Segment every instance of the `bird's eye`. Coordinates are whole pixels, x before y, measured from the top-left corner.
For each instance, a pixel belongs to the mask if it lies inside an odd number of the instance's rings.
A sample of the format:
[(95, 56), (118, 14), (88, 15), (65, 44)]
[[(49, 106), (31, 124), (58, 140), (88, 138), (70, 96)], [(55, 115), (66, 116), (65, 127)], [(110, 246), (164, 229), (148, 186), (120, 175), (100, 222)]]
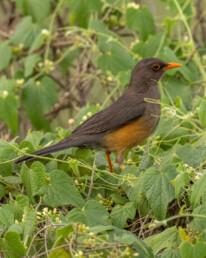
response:
[(152, 69), (156, 71), (160, 69), (160, 65), (158, 64), (153, 64), (152, 67)]

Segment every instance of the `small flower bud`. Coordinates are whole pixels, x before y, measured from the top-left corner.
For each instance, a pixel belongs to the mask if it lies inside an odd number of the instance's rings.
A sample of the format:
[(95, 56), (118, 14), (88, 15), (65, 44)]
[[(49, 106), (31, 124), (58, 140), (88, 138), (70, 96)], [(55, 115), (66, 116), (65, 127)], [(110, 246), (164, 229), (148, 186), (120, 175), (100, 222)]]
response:
[(21, 86), (24, 82), (24, 79), (20, 79), (16, 80), (17, 85)]
[(71, 118), (68, 120), (68, 124), (70, 125), (74, 125), (75, 121), (75, 119)]
[(44, 35), (48, 36), (49, 34), (49, 30), (45, 29), (42, 29), (41, 32), (42, 35)]
[(87, 120), (87, 116), (85, 114), (82, 119), (83, 121)]
[(127, 4), (127, 8), (132, 8), (138, 10), (140, 7), (140, 5), (133, 2), (134, 3), (129, 3)]

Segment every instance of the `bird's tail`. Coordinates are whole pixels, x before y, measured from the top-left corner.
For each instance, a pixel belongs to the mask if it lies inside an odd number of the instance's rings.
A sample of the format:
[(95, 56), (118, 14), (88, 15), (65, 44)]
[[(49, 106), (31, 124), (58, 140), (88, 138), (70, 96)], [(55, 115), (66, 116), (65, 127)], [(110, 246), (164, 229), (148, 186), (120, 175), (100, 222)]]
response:
[[(40, 156), (44, 156), (49, 154), (55, 152), (66, 149), (72, 147), (76, 146), (75, 142), (71, 140), (66, 140), (68, 141), (62, 141), (56, 144), (31, 153), (33, 155)], [(27, 156), (23, 156), (15, 161), (16, 164), (25, 161), (29, 161), (35, 159), (35, 157)]]

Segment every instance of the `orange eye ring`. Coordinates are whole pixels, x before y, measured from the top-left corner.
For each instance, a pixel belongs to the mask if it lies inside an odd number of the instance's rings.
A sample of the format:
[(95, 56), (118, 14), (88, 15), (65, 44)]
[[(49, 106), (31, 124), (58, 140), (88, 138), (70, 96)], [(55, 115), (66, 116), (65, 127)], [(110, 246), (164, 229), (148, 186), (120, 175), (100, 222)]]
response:
[(152, 67), (152, 69), (156, 71), (160, 69), (160, 65), (158, 64), (153, 64)]

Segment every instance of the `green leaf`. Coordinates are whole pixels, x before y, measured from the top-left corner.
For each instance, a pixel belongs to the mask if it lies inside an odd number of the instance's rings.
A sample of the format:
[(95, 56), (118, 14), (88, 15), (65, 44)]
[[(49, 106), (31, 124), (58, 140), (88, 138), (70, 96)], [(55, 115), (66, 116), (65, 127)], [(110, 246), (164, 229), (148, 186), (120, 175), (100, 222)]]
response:
[(141, 193), (142, 185), (141, 187), (143, 180), (143, 176), (144, 176), (142, 172), (138, 178), (138, 180), (136, 180), (136, 183), (133, 179), (133, 184), (131, 188), (131, 185), (124, 187), (125, 190), (130, 201), (135, 203), (135, 205), (139, 204), (139, 202), (142, 197), (142, 191)]
[(106, 74), (108, 71), (114, 73), (112, 74), (116, 75), (121, 71), (125, 71), (133, 69), (133, 68), (135, 64), (134, 60), (133, 60), (131, 55), (123, 48), (117, 44), (112, 42), (110, 50), (108, 54), (104, 54), (99, 56), (97, 61), (98, 65), (102, 71)]
[(59, 248), (53, 251), (49, 254), (49, 258), (57, 258), (55, 257), (62, 258), (71, 258), (70, 254), (67, 252), (62, 248)]
[(46, 77), (44, 77), (37, 83), (32, 79), (28, 82), (23, 90), (22, 97), (22, 99), (23, 105), (27, 113), (30, 118), (32, 123), (37, 129), (41, 129), (43, 128), (47, 130), (49, 130), (49, 123), (47, 119), (46, 120), (44, 115), (47, 110), (56, 103), (57, 99), (57, 95), (56, 86), (55, 82), (50, 78)]
[(23, 59), (24, 65), (24, 76), (27, 77), (31, 75), (32, 75), (34, 68), (37, 62), (39, 62), (41, 60), (40, 56), (39, 56), (35, 54), (31, 55), (30, 55)]
[(22, 242), (21, 242), (19, 234), (16, 232), (8, 231), (10, 232), (6, 232), (4, 236), (5, 239), (7, 244), (8, 244), (9, 249), (14, 253), (19, 255), (20, 256), (24, 256), (26, 253), (26, 249)]
[(8, 93), (12, 94), (13, 93), (16, 86), (16, 81), (7, 79), (7, 78), (3, 76), (3, 77), (0, 78), (0, 91), (4, 91), (5, 89)]
[(0, 222), (8, 227), (12, 225), (14, 222), (14, 213), (12, 208), (11, 205), (7, 204), (3, 204), (0, 209)]
[(18, 219), (16, 220), (20, 221), (22, 220), (22, 216), (24, 212), (24, 208), (29, 206), (29, 198), (25, 195), (21, 195), (21, 194), (17, 196), (15, 200), (11, 199), (10, 204), (12, 206), (14, 213), (14, 219)]
[(114, 225), (120, 228), (123, 228), (125, 225), (126, 221), (128, 218), (132, 219), (134, 218), (136, 213), (136, 209), (134, 204), (133, 202), (129, 202), (122, 206), (121, 205), (117, 205), (113, 208), (111, 213), (110, 216), (112, 220)]
[(82, 210), (83, 209), (75, 208), (71, 210), (71, 212), (70, 210), (66, 216), (67, 221), (69, 222), (78, 223), (78, 222), (83, 224), (88, 225), (88, 221), (86, 216), (83, 212)]
[(115, 33), (107, 28), (107, 27), (102, 21), (96, 20), (91, 20), (89, 24), (89, 28), (93, 31), (95, 31), (98, 36), (98, 46), (99, 48), (103, 53), (110, 50), (113, 44), (118, 41), (121, 42), (121, 38)]
[(54, 247), (56, 247), (62, 244), (63, 244), (64, 240), (67, 239), (68, 239), (69, 235), (74, 232), (74, 230), (72, 226), (73, 225), (69, 225), (65, 226), (60, 228), (61, 229), (56, 230), (55, 240), (56, 238), (56, 240), (53, 246)]
[(31, 153), (35, 151), (35, 150), (31, 142), (24, 140), (26, 141), (22, 141), (19, 146), (19, 149), (22, 150), (26, 151), (27, 153)]
[(145, 6), (144, 6), (140, 9), (139, 9), (132, 7), (127, 8), (126, 13), (126, 24), (129, 29), (131, 29), (138, 30), (143, 40), (146, 40), (148, 36), (154, 32), (154, 22), (152, 14), (149, 9)]
[(34, 21), (38, 22), (42, 22), (50, 13), (50, 0), (43, 0), (45, 1), (39, 0), (34, 0), (36, 1), (30, 0), (23, 0), (24, 7), (24, 11), (25, 15), (31, 15), (34, 20)]
[(127, 72), (121, 71), (123, 72), (119, 72), (117, 76), (117, 78), (118, 78), (121, 85), (124, 86), (128, 84), (129, 84), (131, 76), (131, 71), (125, 71)]
[(37, 217), (36, 212), (32, 211), (29, 211), (25, 213), (26, 217), (25, 215), (24, 230), (24, 238), (23, 238), (24, 240), (30, 236), (32, 232), (33, 231), (35, 230), (34, 226), (36, 225), (37, 221)]
[(186, 107), (186, 108), (190, 109), (191, 107), (192, 99), (192, 95), (187, 83), (185, 83), (174, 77), (170, 77), (165, 81), (164, 82), (164, 88), (167, 92), (172, 100), (176, 100), (177, 96), (179, 96), (183, 102)]
[(110, 196), (115, 203), (118, 204), (127, 204), (125, 203), (129, 202), (129, 200), (122, 196), (118, 194), (111, 194)]
[(12, 56), (12, 49), (9, 45), (8, 47), (8, 43), (6, 42), (2, 43), (0, 43), (0, 57), (1, 55), (0, 62), (0, 71), (1, 71), (8, 67), (9, 64), (11, 60)]
[(206, 148), (203, 146), (202, 146), (195, 148), (194, 146), (187, 144), (184, 145), (176, 150), (176, 153), (177, 155), (183, 162), (184, 163), (190, 166), (195, 168), (199, 166), (205, 159), (206, 152)]
[(172, 30), (175, 26), (177, 22), (178, 21), (174, 18), (176, 17), (166, 17), (164, 21), (164, 23), (166, 26), (166, 33), (169, 37), (171, 35), (172, 31)]
[(93, 227), (99, 225), (108, 225), (109, 223), (109, 214), (105, 209), (98, 201), (94, 200), (89, 200), (86, 204), (84, 208), (82, 210), (80, 209), (74, 209), (69, 212), (66, 217), (69, 222), (80, 222), (84, 224), (90, 226), (88, 227)]
[(22, 44), (23, 44), (24, 48), (29, 48), (32, 44), (40, 32), (42, 28), (43, 27), (38, 24), (36, 24), (32, 23), (32, 19), (29, 15), (28, 17), (24, 17), (17, 26), (14, 33), (13, 37), (11, 39), (12, 42), (17, 45)]
[(206, 183), (206, 172), (205, 172), (199, 177), (201, 178), (196, 181), (195, 182), (192, 187), (191, 203), (193, 207), (196, 207), (199, 202), (200, 202), (200, 198), (201, 198), (206, 189), (205, 187)]
[[(194, 209), (193, 214), (200, 215), (200, 216), (201, 217), (195, 216), (192, 222), (191, 223), (191, 229), (198, 232), (198, 231), (200, 232), (205, 230), (206, 228), (206, 205), (204, 204), (205, 205), (201, 205)], [(202, 218), (201, 216), (202, 214), (203, 216)]]
[(158, 57), (166, 62), (174, 62), (182, 64), (182, 67), (177, 68), (169, 70), (166, 73), (171, 76), (173, 76), (178, 72), (179, 72), (183, 75), (186, 80), (191, 81), (193, 80), (192, 73), (189, 68), (185, 65), (183, 61), (182, 61), (178, 58), (173, 50), (167, 46), (166, 45), (158, 55), (157, 57)]
[[(68, 70), (70, 66), (76, 59), (79, 52), (78, 49), (76, 49), (71, 51), (70, 51), (68, 55), (63, 59), (60, 65), (61, 65), (61, 71), (63, 76), (65, 76), (68, 71)], [(64, 51), (68, 51), (68, 47), (67, 49)], [(64, 55), (64, 52), (61, 54)]]
[(169, 8), (172, 15), (176, 15), (179, 11), (178, 8), (178, 4), (180, 8), (183, 13), (183, 14), (190, 24), (190, 22), (191, 18), (193, 14), (193, 7), (192, 2), (188, 2), (185, 6), (185, 1), (183, 0), (179, 0), (176, 2), (172, 0), (168, 0), (167, 3), (168, 1)]
[(105, 208), (97, 201), (95, 200), (89, 200), (86, 204), (83, 211), (87, 218), (88, 222), (88, 224), (90, 227), (98, 225), (106, 225), (110, 224), (108, 222), (109, 215)]
[[(43, 30), (46, 30), (47, 32), (47, 29), (43, 29), (35, 38), (34, 42), (32, 43), (30, 48), (29, 50), (29, 54), (30, 54), (34, 51), (39, 48), (44, 44), (45, 40), (48, 36), (46, 32), (45, 34)], [(48, 32), (49, 34), (49, 31)]]
[(174, 199), (175, 197), (174, 188), (170, 181), (174, 179), (176, 176), (176, 168), (173, 166), (169, 166), (171, 167), (167, 167), (164, 171), (159, 171), (153, 167), (147, 169), (143, 176), (143, 182), (141, 188), (142, 192), (145, 193), (146, 196), (155, 216), (160, 220), (165, 218), (168, 203)]
[(186, 169), (185, 165), (180, 164), (177, 169), (177, 170), (179, 173), (176, 178), (172, 181), (170, 182), (174, 185), (175, 189), (175, 197), (178, 198), (179, 198), (179, 196), (181, 189), (185, 186), (189, 184), (190, 178), (189, 174), (187, 172), (187, 167)]
[(46, 204), (52, 207), (56, 207), (69, 204), (73, 205), (77, 207), (83, 207), (84, 205), (84, 201), (81, 195), (78, 191), (72, 178), (61, 170), (55, 170), (50, 173), (50, 180), (51, 180), (50, 184), (45, 187), (42, 189), (44, 192), (43, 199), (45, 203)]
[(181, 258), (204, 258), (206, 255), (206, 245), (204, 243), (200, 242), (195, 243), (195, 245), (191, 245), (189, 242), (185, 241), (186, 242), (183, 242), (180, 248), (180, 252)]
[[(17, 154), (15, 150), (11, 146), (7, 145), (5, 146), (3, 146), (3, 148), (0, 148), (0, 160), (3, 161), (8, 161), (16, 158)], [(9, 142), (12, 144), (16, 147), (18, 147), (17, 144), (13, 143), (15, 142)], [(7, 172), (5, 170), (5, 173), (10, 173), (9, 171)], [(5, 164), (2, 164), (2, 166), (3, 168)], [(5, 168), (7, 167), (6, 165)], [(10, 170), (9, 166), (8, 167)], [(2, 147), (1, 144), (0, 145)], [(2, 170), (3, 172), (3, 169)]]
[[(155, 132), (156, 137), (157, 135), (161, 137), (159, 138), (164, 138), (164, 140), (170, 140), (175, 139), (174, 142), (174, 143), (178, 141), (178, 142), (180, 141), (180, 137), (182, 137), (186, 134), (185, 130), (180, 127), (180, 120), (175, 119), (177, 118), (172, 118), (164, 119), (166, 118), (161, 118), (157, 128)], [(174, 126), (177, 129), (173, 130)], [(170, 143), (171, 145), (171, 140)]]
[(13, 231), (19, 234), (20, 235), (24, 234), (23, 233), (23, 223), (19, 223), (21, 224), (15, 224), (11, 225), (8, 229), (8, 231)]
[(6, 194), (6, 189), (4, 185), (0, 183), (0, 201)]
[[(157, 55), (157, 50), (159, 54), (159, 51), (160, 53), (162, 49), (165, 45), (165, 36), (163, 33), (159, 33), (155, 35), (149, 35), (149, 36), (146, 42), (138, 42), (132, 47), (132, 51), (135, 53), (138, 53), (141, 57), (145, 58), (150, 57)], [(161, 46), (160, 44), (161, 41)]]
[(131, 245), (134, 247), (134, 253), (138, 252), (139, 253), (139, 257), (144, 257), (153, 258), (154, 256), (150, 247), (148, 246), (140, 239), (135, 235), (130, 232), (126, 231), (127, 230), (122, 230), (118, 228), (117, 227), (115, 231), (116, 236), (114, 240), (117, 242), (124, 244)]
[(6, 176), (8, 177), (4, 177), (4, 182), (8, 183), (9, 184), (21, 184), (22, 182), (21, 178), (17, 176)]
[(74, 233), (74, 230), (72, 226), (73, 225), (67, 225), (63, 227), (62, 227), (56, 231), (56, 237), (55, 235), (56, 240), (60, 238), (67, 238), (73, 231)]
[(36, 195), (37, 195), (39, 189), (47, 184), (46, 177), (46, 171), (45, 166), (41, 163), (37, 161), (33, 163), (32, 162), (31, 168), (28, 168), (25, 163), (22, 165), (21, 172), (21, 177), (23, 184), (25, 187), (29, 197), (31, 198), (32, 197)]
[(74, 0), (67, 0), (68, 5), (70, 9), (71, 13), (73, 13), (76, 21), (78, 22), (79, 26), (86, 28), (88, 24), (90, 16), (91, 13), (95, 12), (100, 11), (102, 6), (102, 2), (99, 0), (82, 0), (78, 1)]
[(165, 249), (161, 256), (161, 258), (181, 258), (180, 253), (179, 255), (179, 250), (178, 249), (176, 250), (170, 249), (172, 248), (169, 248)]
[(162, 250), (169, 247), (173, 248), (177, 248), (181, 242), (179, 237), (179, 233), (176, 227), (175, 226), (170, 228), (169, 228), (160, 233), (154, 235), (146, 238), (145, 240), (144, 238), (144, 242), (151, 247), (155, 255), (159, 253)]
[(77, 178), (80, 176), (79, 169), (79, 164), (78, 160), (76, 160), (70, 159), (69, 162), (68, 161), (70, 167), (73, 171), (73, 172)]
[(204, 128), (206, 128), (206, 111), (205, 113), (206, 107), (206, 97), (204, 97), (204, 99), (203, 97), (199, 107), (198, 115), (200, 122), (201, 126)]
[(27, 141), (32, 142), (30, 143), (34, 146), (39, 146), (42, 139), (44, 137), (40, 131), (33, 131), (29, 130), (25, 139)]
[[(11, 131), (13, 135), (16, 131), (18, 126), (18, 115), (17, 110), (18, 106), (17, 101), (14, 95), (12, 94), (10, 94), (6, 91), (2, 92), (0, 92), (0, 111), (1, 109), (0, 115), (0, 119), (2, 119), (7, 125), (11, 130)], [(6, 95), (3, 94), (5, 93)]]
[(12, 174), (12, 168), (11, 164), (7, 163), (3, 164), (0, 164), (0, 174), (2, 177), (11, 176)]

